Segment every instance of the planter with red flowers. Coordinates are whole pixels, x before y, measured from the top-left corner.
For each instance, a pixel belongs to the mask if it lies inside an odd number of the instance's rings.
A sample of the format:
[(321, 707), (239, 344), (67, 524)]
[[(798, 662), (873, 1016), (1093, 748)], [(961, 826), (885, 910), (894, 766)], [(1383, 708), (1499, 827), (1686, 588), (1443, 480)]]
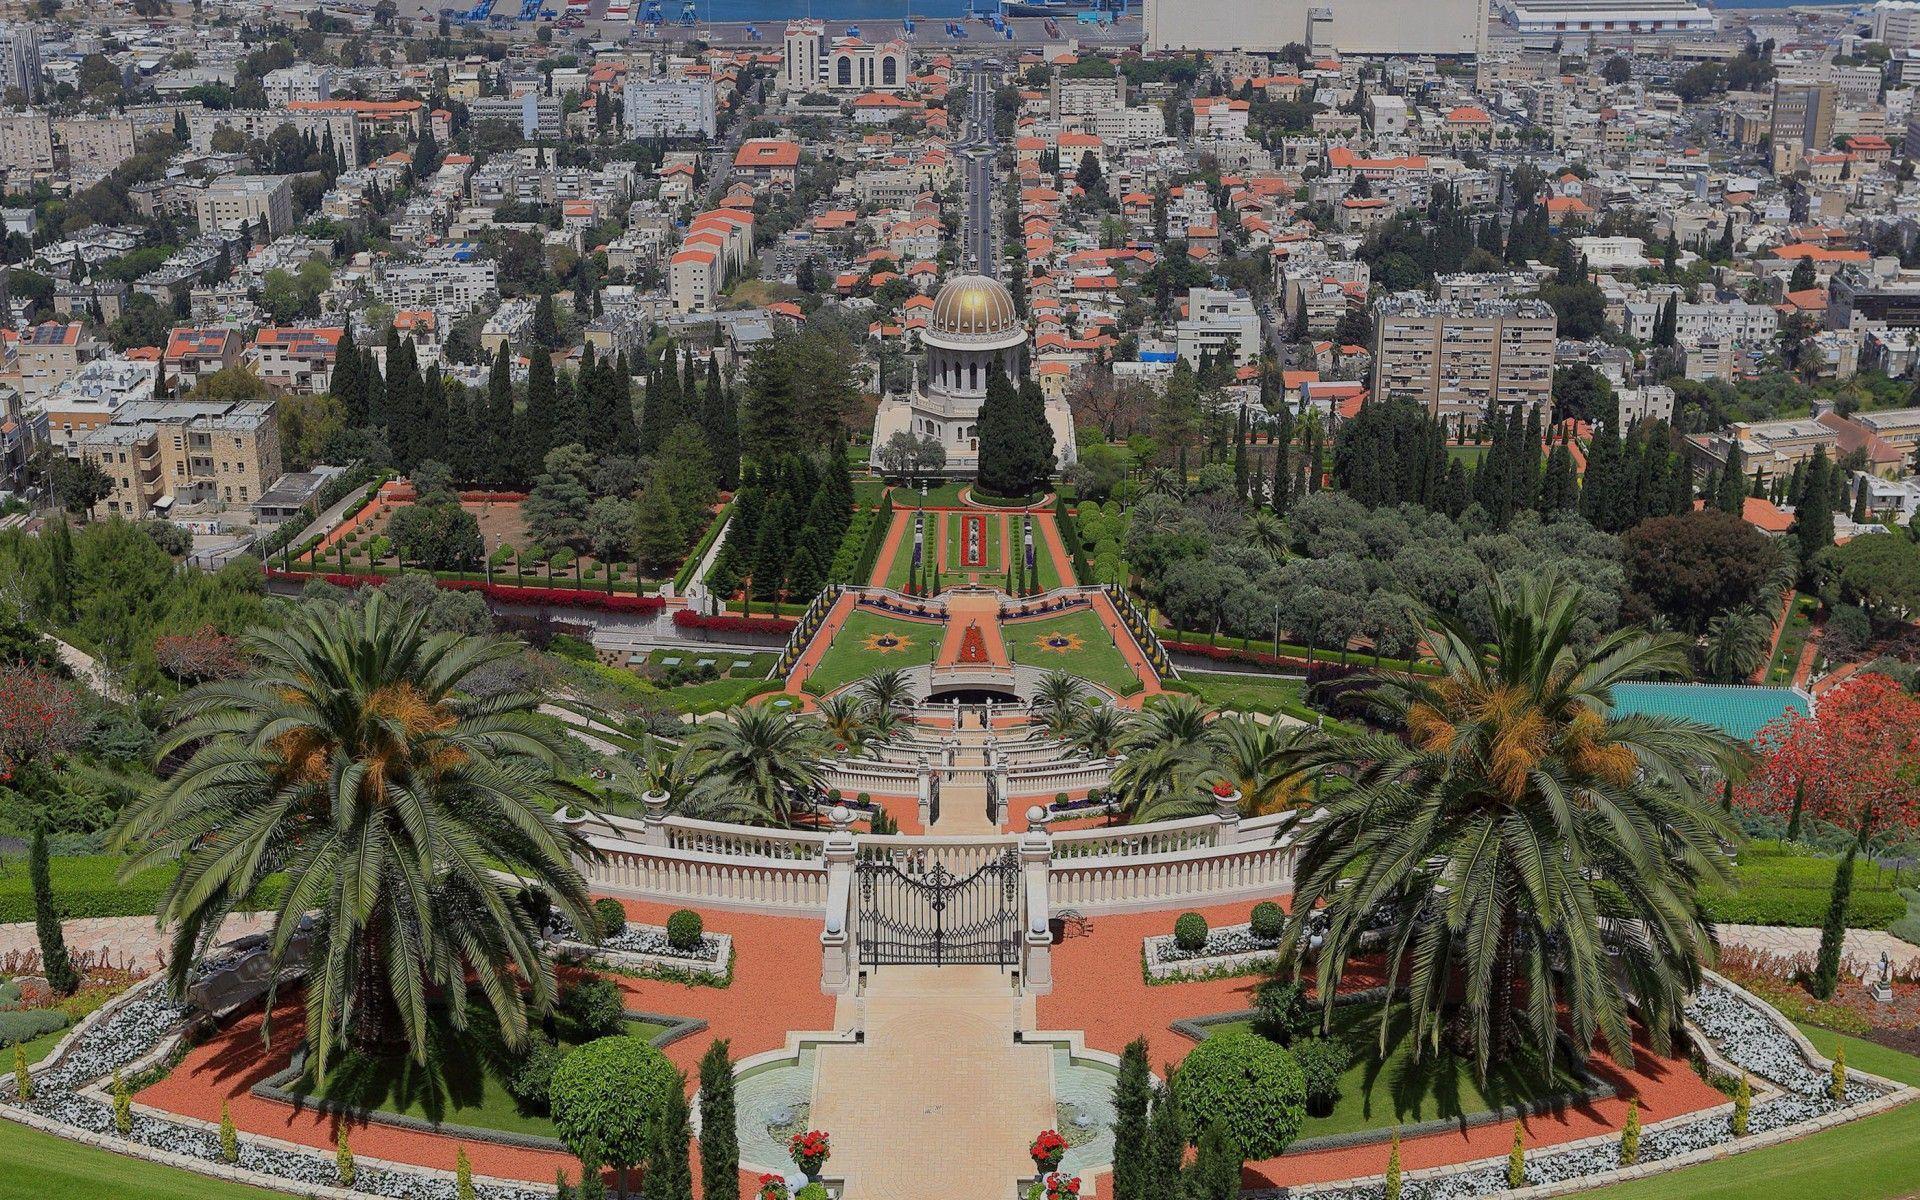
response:
[(1038, 1134), (1030, 1145), (1029, 1152), (1038, 1173), (1044, 1175), (1057, 1171), (1069, 1147), (1066, 1139), (1057, 1130), (1049, 1129)]
[(1078, 1200), (1081, 1187), (1081, 1181), (1078, 1176), (1057, 1172), (1048, 1173), (1042, 1184), (1041, 1200)]
[(791, 1193), (783, 1176), (767, 1173), (760, 1176), (756, 1200), (790, 1200)]
[(831, 1154), (830, 1137), (825, 1131), (809, 1130), (793, 1135), (789, 1141), (789, 1153), (795, 1163), (809, 1179), (817, 1179)]

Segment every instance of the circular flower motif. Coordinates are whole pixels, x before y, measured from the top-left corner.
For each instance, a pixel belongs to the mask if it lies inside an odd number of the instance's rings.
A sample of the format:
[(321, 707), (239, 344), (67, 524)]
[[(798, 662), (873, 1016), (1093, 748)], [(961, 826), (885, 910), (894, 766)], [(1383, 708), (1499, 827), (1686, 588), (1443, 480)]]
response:
[(1084, 648), (1084, 640), (1080, 635), (1055, 631), (1043, 634), (1033, 642), (1034, 648), (1043, 652), (1065, 655)]
[(912, 639), (901, 635), (890, 633), (871, 634), (864, 640), (864, 648), (869, 652), (887, 654), (904, 651), (913, 644)]

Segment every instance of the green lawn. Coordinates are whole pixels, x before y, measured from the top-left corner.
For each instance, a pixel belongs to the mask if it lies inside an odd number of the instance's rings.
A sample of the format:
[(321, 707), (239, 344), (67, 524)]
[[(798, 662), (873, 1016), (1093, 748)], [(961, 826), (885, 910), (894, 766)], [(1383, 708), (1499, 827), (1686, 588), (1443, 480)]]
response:
[[(892, 619), (872, 612), (854, 611), (834, 637), (828, 650), (807, 682), (808, 691), (823, 694), (880, 671), (928, 663), (937, 651), (944, 630), (937, 624)], [(889, 636), (903, 640), (903, 645), (890, 651), (867, 649), (868, 638)]]
[[(1061, 616), (1003, 624), (1003, 635), (1010, 655), (1015, 662), (1048, 670), (1061, 670), (1105, 687), (1123, 696), (1139, 690), (1141, 684), (1096, 614), (1085, 610)], [(1057, 635), (1069, 639), (1078, 639), (1081, 648), (1063, 651), (1050, 650), (1038, 644)]]
[(1039, 527), (1039, 518), (1033, 520), (1033, 533), (1035, 557), (1035, 568), (1041, 590), (1050, 590), (1061, 586), (1066, 582), (1065, 575), (1071, 574), (1071, 560), (1064, 564), (1056, 561), (1044, 533)]
[[(72, 1031), (71, 1026), (41, 1036), (18, 1045), (24, 1052), (28, 1066), (36, 1065), (45, 1059)], [(12, 1048), (7, 1048), (4, 1052), (0, 1052), (0, 1064), (11, 1070), (12, 1056)]]
[[(1894, 1110), (1779, 1145), (1584, 1194), (1602, 1200), (1887, 1200), (1920, 1194), (1920, 1160), (1902, 1148), (1920, 1144), (1920, 1104), (1911, 1103)], [(1817, 1050), (1830, 1055), (1836, 1044), (1845, 1044), (1849, 1064), (1908, 1084), (1920, 1084), (1920, 1059), (1861, 1040), (1802, 1025)]]
[[(376, 1058), (350, 1053), (330, 1067), (324, 1088), (304, 1076), (287, 1087), (294, 1095), (316, 1097), (362, 1109), (412, 1117), (432, 1122), (546, 1137), (556, 1136), (550, 1117), (521, 1109), (504, 1085), (518, 1058), (500, 1043), (497, 1028), (484, 1006), (476, 1006), (469, 1029), (464, 1034), (454, 1031), (441, 1019), (435, 1019), (429, 1036), (433, 1043), (424, 1068), (409, 1056)], [(627, 1026), (632, 1035), (653, 1039), (668, 1027), (653, 1022), (631, 1021)], [(563, 1029), (559, 1037), (564, 1045), (578, 1040)]]
[(896, 508), (941, 507), (953, 508), (961, 505), (960, 492), (967, 484), (952, 482), (928, 488), (925, 498), (921, 498), (919, 486), (895, 488), (892, 493)]
[(752, 677), (722, 679), (670, 689), (663, 694), (664, 701), (678, 712), (699, 715), (722, 711), (743, 705), (752, 698), (781, 688), (781, 681)]
[[(123, 861), (115, 855), (76, 855), (53, 857), (49, 867), (55, 903), (63, 918), (140, 916), (154, 914), (178, 869), (173, 864), (144, 870), (122, 885), (116, 877)], [(0, 923), (17, 923), (34, 920), (32, 896), (26, 858), (0, 858)], [(256, 901), (263, 908), (277, 902), (284, 880), (273, 875)]]
[(33, 1130), (10, 1121), (0, 1119), (0, 1161), (8, 1164), (0, 1173), (0, 1200), (168, 1200), (285, 1200), (285, 1193), (251, 1188), (85, 1146)]
[[(894, 520), (904, 523), (903, 533), (885, 582), (886, 586), (901, 590), (906, 588), (911, 574), (912, 562), (914, 519), (913, 514), (896, 511)], [(927, 519), (927, 526), (924, 553), (933, 556), (936, 564), (939, 544), (939, 514), (930, 514)]]
[[(1484, 1086), (1476, 1082), (1472, 1059), (1449, 1054), (1429, 1055), (1416, 1062), (1404, 1033), (1404, 1018), (1397, 1019), (1392, 1048), (1383, 1059), (1376, 1059), (1378, 1009), (1370, 1005), (1347, 1005), (1335, 1010), (1332, 1035), (1352, 1048), (1354, 1061), (1342, 1077), (1340, 1099), (1326, 1116), (1309, 1116), (1299, 1135), (1304, 1139), (1374, 1129), (1389, 1129), (1418, 1122), (1470, 1116), (1504, 1106), (1527, 1103), (1577, 1092), (1579, 1083), (1563, 1070), (1548, 1075), (1532, 1055), (1515, 1056), (1495, 1066)], [(1210, 1026), (1209, 1034), (1235, 1029), (1251, 1029), (1250, 1021)]]
[[(1721, 923), (1818, 926), (1824, 921), (1838, 860), (1802, 848), (1756, 839), (1739, 846), (1734, 888), (1704, 887), (1700, 896), (1709, 916)], [(1848, 912), (1849, 927), (1881, 930), (1907, 914), (1907, 900), (1897, 891), (1895, 873), (1865, 862), (1857, 867)]]
[(1304, 684), (1301, 680), (1276, 678), (1270, 680), (1229, 675), (1213, 675), (1192, 671), (1183, 671), (1181, 678), (1191, 692), (1209, 706), (1217, 708), (1270, 714), (1304, 706), (1303, 700)]
[(1446, 449), (1449, 459), (1460, 460), (1470, 467), (1475, 465), (1489, 452), (1491, 447), (1486, 445), (1470, 445), (1448, 445)]

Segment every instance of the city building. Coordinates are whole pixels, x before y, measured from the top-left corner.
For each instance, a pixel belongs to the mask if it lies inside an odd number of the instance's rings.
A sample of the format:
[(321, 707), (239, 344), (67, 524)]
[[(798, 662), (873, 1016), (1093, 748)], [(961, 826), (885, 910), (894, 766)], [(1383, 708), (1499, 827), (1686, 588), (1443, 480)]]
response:
[(186, 400), (153, 400), (122, 405), (106, 424), (89, 431), (76, 442), (78, 457), (98, 464), (109, 478), (110, 490), (102, 505), (106, 513), (136, 519), (167, 516), (186, 506), (247, 506), (264, 494), (283, 470), (273, 401)]
[(1878, 323), (1901, 329), (1920, 329), (1920, 270), (1902, 269), (1897, 258), (1874, 259), (1868, 265), (1848, 265), (1835, 272), (1829, 280), (1826, 326), (1831, 329), (1850, 329), (1864, 323)]
[(1711, 33), (1715, 27), (1712, 11), (1691, 0), (1499, 0), (1504, 23), (1520, 34), (1550, 37), (1597, 34), (1627, 35)]
[(270, 106), (283, 106), (296, 102), (311, 102), (326, 101), (331, 98), (332, 71), (326, 67), (313, 64), (298, 63), (293, 66), (267, 72), (262, 78), (262, 87)]
[(1230, 360), (1237, 366), (1257, 360), (1261, 352), (1261, 326), (1259, 314), (1248, 293), (1197, 287), (1189, 290), (1186, 315), (1175, 327), (1178, 355), (1197, 367), (1205, 355), (1215, 362)]
[(29, 103), (40, 100), (43, 94), (42, 65), (38, 31), (29, 22), (0, 22), (0, 90), (18, 89)]
[(256, 374), (271, 387), (294, 394), (319, 394), (328, 391), (343, 329), (339, 327), (301, 327), (261, 328), (247, 354), (247, 361)]
[(170, 334), (161, 358), (167, 374), (177, 389), (186, 390), (209, 377), (240, 362), (245, 342), (235, 330), (221, 327), (196, 328), (176, 327)]
[(466, 313), (492, 301), (498, 293), (495, 264), (486, 260), (467, 261), (448, 258), (417, 264), (385, 263), (375, 266), (375, 292), (382, 301), (397, 308), (434, 308)]
[(1775, 80), (1770, 135), (1775, 173), (1789, 173), (1797, 169), (1807, 154), (1826, 150), (1832, 144), (1835, 115), (1835, 90), (1830, 82), (1795, 82)]
[(47, 322), (26, 329), (19, 334), (16, 364), (18, 368), (21, 394), (30, 405), (41, 400), (78, 373), (82, 366), (100, 355), (100, 345), (80, 322)]
[(195, 215), (203, 234), (235, 230), (243, 226), (256, 231), (264, 218), (268, 236), (277, 236), (290, 230), (294, 223), (291, 177), (272, 175), (229, 175), (213, 178), (195, 197)]
[(1375, 316), (1372, 392), (1376, 397), (1407, 397), (1424, 406), (1430, 414), (1443, 417), (1465, 416), (1472, 422), (1518, 407), (1538, 408), (1544, 421), (1550, 415), (1552, 378), (1555, 361), (1557, 322), (1552, 308), (1538, 300), (1525, 299), (1439, 303), (1419, 293), (1395, 293), (1379, 303)]
[(564, 115), (561, 100), (530, 91), (517, 97), (495, 97), (475, 100), (468, 105), (470, 119), (477, 124), (502, 123), (516, 125), (524, 139), (556, 141), (564, 135)]
[(904, 89), (911, 74), (907, 43), (898, 40), (875, 46), (850, 35), (829, 41), (824, 22), (808, 19), (789, 22), (784, 33), (780, 79), (782, 90), (797, 92), (828, 90), (893, 92)]
[(77, 442), (91, 431), (107, 424), (124, 405), (152, 400), (156, 390), (157, 362), (116, 357), (90, 360), (27, 409), (26, 415), (34, 442), (73, 456)]
[[(936, 294), (922, 341), (927, 353), (923, 373), (909, 392), (883, 397), (876, 414), (873, 445), (882, 447), (896, 432), (937, 439), (945, 451), (948, 473), (971, 475), (979, 468), (978, 420), (992, 370), (999, 369), (1017, 387), (1024, 381), (1027, 333), (1005, 285), (981, 275), (959, 275), (946, 282)], [(1065, 400), (1056, 396), (1045, 401), (1046, 418), (1053, 434), (1056, 458), (1062, 468), (1077, 460), (1071, 411)]]
[(1252, 6), (1237, 0), (1146, 0), (1143, 11), (1144, 47), (1147, 52), (1175, 52), (1200, 50), (1274, 53), (1292, 44), (1304, 45), (1313, 54), (1377, 55), (1463, 55), (1484, 53), (1489, 17), (1488, 0), (1435, 0), (1415, 6), (1392, 0), (1277, 0)]
[(624, 120), (627, 136), (631, 138), (652, 138), (713, 137), (717, 130), (717, 109), (714, 83), (704, 79), (638, 79), (630, 75), (623, 89)]

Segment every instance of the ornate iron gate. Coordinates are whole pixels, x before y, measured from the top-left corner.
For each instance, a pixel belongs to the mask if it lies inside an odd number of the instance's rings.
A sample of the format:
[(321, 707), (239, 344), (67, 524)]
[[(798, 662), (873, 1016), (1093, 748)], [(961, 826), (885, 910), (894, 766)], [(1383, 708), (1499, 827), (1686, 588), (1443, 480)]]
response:
[(860, 900), (858, 933), (861, 961), (866, 965), (1012, 965), (1017, 962), (1019, 930), (1018, 909), (1019, 866), (1011, 849), (964, 877), (956, 876), (942, 864), (916, 865), (913, 861), (871, 860), (859, 862)]

